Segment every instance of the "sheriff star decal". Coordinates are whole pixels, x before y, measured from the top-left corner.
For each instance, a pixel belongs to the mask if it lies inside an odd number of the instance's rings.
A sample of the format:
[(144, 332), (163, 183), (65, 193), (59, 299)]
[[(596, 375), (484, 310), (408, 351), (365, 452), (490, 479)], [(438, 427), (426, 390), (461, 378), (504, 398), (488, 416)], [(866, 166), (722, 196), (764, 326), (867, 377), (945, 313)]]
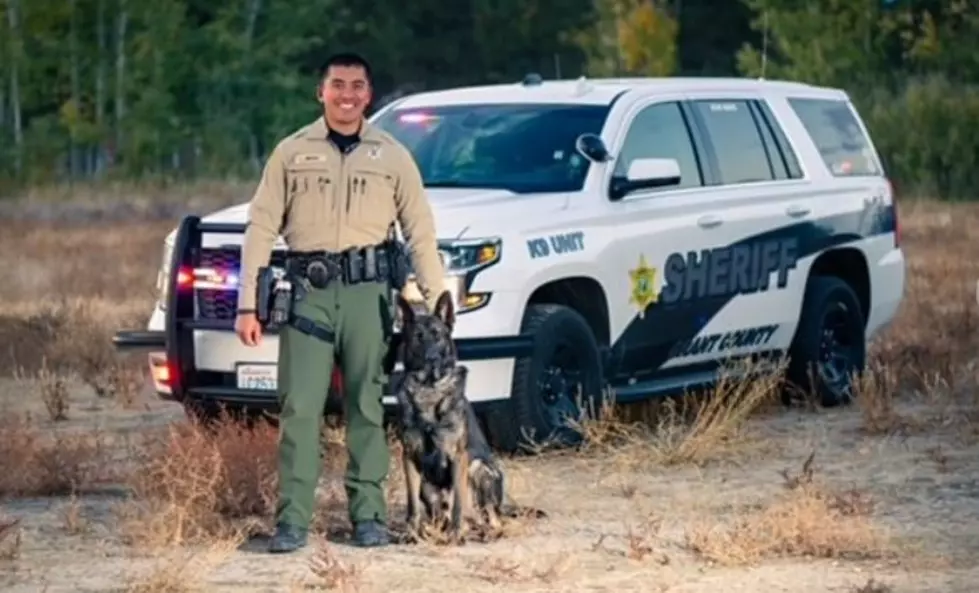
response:
[(644, 316), (645, 310), (649, 305), (657, 301), (657, 296), (655, 288), (656, 274), (656, 269), (648, 265), (645, 259), (644, 255), (640, 254), (639, 262), (637, 267), (629, 271), (632, 287), (629, 302), (637, 306), (640, 319)]

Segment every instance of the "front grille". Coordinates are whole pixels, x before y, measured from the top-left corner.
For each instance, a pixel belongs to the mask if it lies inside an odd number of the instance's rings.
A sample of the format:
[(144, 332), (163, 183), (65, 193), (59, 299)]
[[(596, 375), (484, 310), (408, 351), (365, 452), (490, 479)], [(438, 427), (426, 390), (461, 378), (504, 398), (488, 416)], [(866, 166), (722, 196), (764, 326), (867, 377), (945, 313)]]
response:
[[(198, 311), (198, 318), (202, 320), (233, 320), (237, 312), (237, 290), (223, 290), (201, 289), (196, 291)], [(202, 249), (199, 266), (221, 270), (239, 270), (240, 262), (240, 249), (236, 247)], [(284, 265), (284, 254), (279, 251), (274, 251), (270, 259), (272, 265), (279, 266)]]

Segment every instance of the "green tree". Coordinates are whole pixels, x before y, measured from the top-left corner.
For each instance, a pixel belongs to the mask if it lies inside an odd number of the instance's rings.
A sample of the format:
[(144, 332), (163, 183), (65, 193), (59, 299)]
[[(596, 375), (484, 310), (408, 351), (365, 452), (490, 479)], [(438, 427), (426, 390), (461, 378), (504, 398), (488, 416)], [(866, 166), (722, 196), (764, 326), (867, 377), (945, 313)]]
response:
[(677, 22), (664, 4), (653, 0), (595, 0), (595, 12), (597, 16), (593, 25), (577, 32), (575, 39), (587, 56), (587, 72), (592, 77), (630, 76), (667, 76), (673, 74), (677, 67)]
[(745, 44), (737, 54), (738, 70), (746, 76), (798, 80), (818, 84), (845, 86), (861, 85), (868, 88), (886, 86), (894, 82), (889, 62), (888, 47), (892, 37), (894, 12), (884, 8), (880, 0), (824, 0), (801, 3), (794, 0), (742, 0), (753, 12), (752, 26), (762, 37), (762, 47)]

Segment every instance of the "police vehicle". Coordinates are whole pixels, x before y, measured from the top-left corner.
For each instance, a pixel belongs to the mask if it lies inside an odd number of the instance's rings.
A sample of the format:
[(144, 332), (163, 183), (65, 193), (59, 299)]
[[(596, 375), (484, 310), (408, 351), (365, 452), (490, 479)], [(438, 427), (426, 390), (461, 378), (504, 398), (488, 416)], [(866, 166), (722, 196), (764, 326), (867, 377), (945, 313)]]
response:
[[(495, 447), (514, 451), (523, 439), (567, 438), (563, 418), (609, 390), (620, 403), (711, 384), (725, 359), (790, 355), (789, 379), (817, 392), (826, 406), (849, 402), (849, 376), (864, 367), (867, 342), (893, 319), (904, 294), (905, 267), (895, 195), (867, 129), (845, 91), (790, 82), (716, 78), (643, 78), (546, 81), (531, 75), (516, 83), (417, 93), (385, 105), (370, 120), (408, 146), (417, 161), (436, 217), (447, 288), (453, 293), (458, 315), (455, 335), (460, 358), (470, 369), (468, 392)], [(202, 218), (188, 217), (166, 238), (159, 276), (159, 298), (146, 331), (122, 331), (115, 338), (118, 348), (146, 347), (157, 394), (209, 415), (218, 405), (276, 411), (277, 335), (267, 333), (256, 349), (241, 345), (233, 331), (239, 257), (247, 203)], [(325, 412), (334, 409), (343, 389), (338, 368)], [(383, 401), (393, 407), (396, 368)], [(275, 245), (272, 263), (281, 262), (285, 244)], [(411, 284), (402, 292), (418, 297)]]

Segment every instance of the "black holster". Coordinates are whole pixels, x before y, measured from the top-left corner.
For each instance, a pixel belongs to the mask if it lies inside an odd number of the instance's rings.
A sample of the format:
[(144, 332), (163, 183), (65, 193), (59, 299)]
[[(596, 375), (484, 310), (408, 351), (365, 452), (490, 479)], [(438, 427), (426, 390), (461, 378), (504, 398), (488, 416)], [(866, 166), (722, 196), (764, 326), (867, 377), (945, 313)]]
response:
[(303, 333), (324, 341), (332, 343), (335, 337), (332, 329), (305, 317), (296, 315), (293, 310), (293, 304), (296, 298), (301, 298), (304, 291), (301, 278), (282, 270), (278, 271), (271, 267), (264, 267), (259, 269), (257, 284), (256, 314), (261, 325), (268, 329), (277, 329), (287, 325), (291, 326)]
[(259, 268), (257, 279), (256, 314), (258, 319), (263, 328), (276, 328), (288, 322), (291, 312), (293, 289), (293, 283), (290, 279), (270, 266)]
[(400, 292), (404, 287), (411, 270), (410, 254), (406, 243), (397, 239), (393, 222), (389, 228), (388, 234), (385, 243), (386, 251), (390, 253), (389, 264), (391, 267), (389, 277), (392, 288)]

